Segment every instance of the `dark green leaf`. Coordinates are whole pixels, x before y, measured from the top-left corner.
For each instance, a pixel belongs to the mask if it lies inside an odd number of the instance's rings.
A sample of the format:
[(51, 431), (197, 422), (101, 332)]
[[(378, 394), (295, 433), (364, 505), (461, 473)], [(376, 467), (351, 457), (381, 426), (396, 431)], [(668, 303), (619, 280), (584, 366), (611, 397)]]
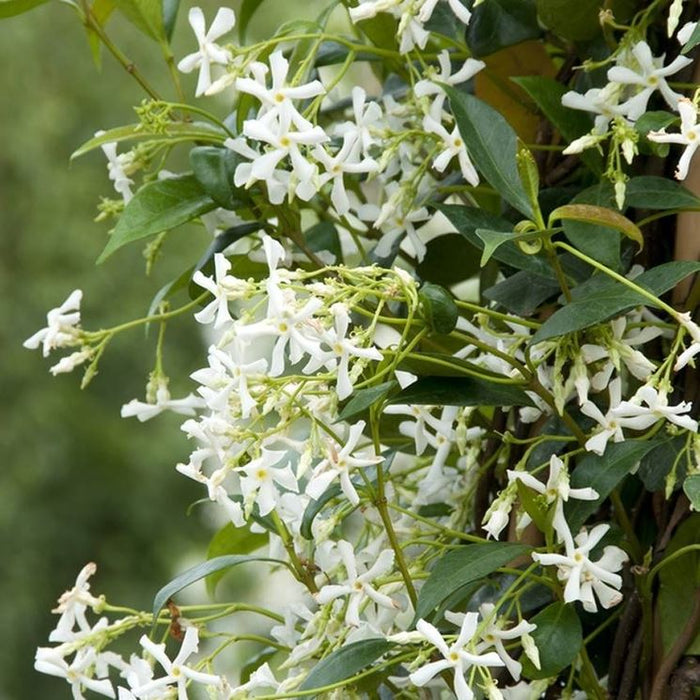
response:
[(508, 384), (494, 383), (475, 377), (460, 377), (426, 376), (419, 379), (390, 400), (391, 403), (426, 405), (485, 406), (531, 406), (532, 402), (525, 392), (518, 388)]
[[(256, 533), (251, 531), (246, 527), (235, 527), (232, 523), (228, 523), (219, 530), (214, 535), (210, 541), (207, 551), (207, 559), (210, 560), (225, 555), (233, 554), (246, 555), (266, 545), (269, 538), (267, 533)], [(219, 581), (225, 574), (225, 570), (219, 570), (206, 577), (206, 586), (209, 594), (213, 595)]]
[(538, 493), (527, 486), (518, 478), (516, 484), (519, 500), (522, 507), (531, 518), (536, 527), (542, 532), (547, 532), (551, 526), (548, 516), (548, 509), (543, 499), (540, 498)]
[(592, 39), (601, 32), (599, 18), (599, 14), (601, 10), (601, 0), (578, 0), (574, 3), (569, 0), (537, 0), (537, 10), (541, 22), (554, 33), (569, 41), (584, 41)]
[(686, 478), (683, 484), (683, 489), (691, 504), (691, 508), (696, 511), (700, 511), (700, 474), (692, 474)]
[(162, 0), (115, 0), (115, 4), (117, 8), (128, 20), (134, 26), (148, 36), (157, 41), (162, 40), (165, 36), (163, 21), (163, 11)]
[(574, 470), (571, 476), (571, 484), (573, 488), (591, 487), (600, 494), (597, 500), (570, 499), (565, 506), (566, 519), (573, 533), (578, 531), (588, 517), (596, 511), (601, 504), (647, 453), (658, 446), (658, 442), (647, 440), (628, 440), (618, 443), (608, 444), (604, 454), (600, 455), (588, 453)]
[(667, 178), (652, 176), (642, 176), (633, 178), (627, 183), (625, 205), (642, 209), (687, 209), (700, 208), (700, 198), (678, 183)]
[(556, 280), (526, 271), (521, 270), (482, 293), (484, 297), (500, 304), (507, 310), (522, 316), (527, 316), (533, 314), (545, 300), (560, 292), (560, 286)]
[(286, 562), (271, 558), (235, 555), (226, 555), (209, 560), (193, 567), (182, 573), (159, 590), (154, 599), (153, 606), (153, 615), (155, 619), (169, 599), (188, 586), (216, 572), (249, 562), (264, 562), (288, 566)]
[[(441, 204), (435, 207), (446, 216), (464, 238), (478, 250), (483, 250), (484, 246), (483, 240), (476, 233), (476, 229), (488, 229), (498, 231), (512, 230), (513, 224), (504, 218), (491, 214), (479, 208), (459, 205)], [(493, 258), (513, 268), (526, 270), (555, 279), (555, 275), (546, 259), (538, 255), (529, 255), (522, 252), (514, 241), (502, 243), (494, 252)]]
[(197, 146), (190, 151), (189, 158), (194, 175), (204, 191), (221, 207), (231, 210), (240, 204), (233, 186), (233, 179), (238, 160), (236, 154), (228, 148), (212, 146)]
[(538, 24), (534, 0), (486, 0), (474, 8), (470, 22), (467, 29), (466, 39), (472, 54), (477, 57), (489, 55), (499, 50), (540, 36), (541, 30)]
[[(692, 603), (695, 599), (700, 588), (700, 551), (691, 551), (664, 565), (659, 573), (658, 618), (660, 622), (662, 643), (666, 653), (670, 650), (687, 624)], [(680, 549), (689, 545), (696, 545), (700, 540), (700, 514), (695, 513), (683, 522), (669, 543), (665, 553), (667, 557)], [(700, 653), (700, 632), (684, 650), (684, 655), (696, 655)]]
[(419, 300), (422, 308), (423, 318), (430, 329), (434, 332), (440, 334), (449, 334), (455, 328), (459, 314), (457, 307), (450, 293), (438, 285), (427, 283), (422, 286), (419, 291)]
[(450, 86), (444, 85), (460, 133), (477, 168), (491, 185), (502, 197), (528, 218), (533, 218), (532, 208), (521, 182), (516, 165), (517, 137), (513, 129), (499, 112), (474, 96), (461, 92)]
[(557, 602), (550, 605), (528, 621), (538, 626), (531, 634), (539, 652), (541, 669), (536, 669), (530, 660), (524, 654), (520, 659), (523, 665), (523, 675), (531, 679), (541, 679), (555, 676), (563, 669), (570, 665), (577, 656), (583, 642), (581, 624), (573, 605)]
[(637, 474), (648, 491), (659, 491), (664, 489), (665, 481), (671, 469), (676, 465), (680, 454), (687, 449), (686, 438), (682, 434), (673, 438), (665, 440), (655, 440), (654, 448), (642, 458)]
[[(589, 294), (579, 296), (573, 301), (555, 312), (540, 328), (533, 337), (531, 343), (537, 343), (547, 339), (578, 331), (617, 316), (628, 310), (640, 305), (655, 306), (650, 300), (613, 279), (605, 281)], [(662, 264), (643, 273), (634, 280), (635, 284), (659, 296), (672, 288), (687, 276), (700, 271), (700, 263), (691, 261), (677, 261)]]
[(501, 542), (490, 542), (482, 544), (470, 544), (448, 552), (442, 556), (431, 571), (429, 576), (419, 593), (414, 622), (421, 618), (427, 619), (438, 605), (450, 595), (476, 581), (487, 576), (526, 552), (530, 551), (530, 546)]
[(162, 11), (163, 15), (163, 26), (166, 38), (169, 42), (171, 41), (176, 22), (180, 4), (180, 0), (163, 0), (163, 7)]
[(144, 186), (138, 191), (126, 206), (106, 246), (97, 262), (101, 263), (117, 250), (128, 243), (148, 237), (183, 224), (215, 208), (216, 204), (204, 191), (193, 175), (183, 175), (178, 177), (155, 181)]
[(654, 111), (643, 114), (635, 123), (634, 126), (637, 132), (645, 136), (650, 131), (657, 131), (663, 129), (677, 121), (677, 115), (664, 111)]
[(0, 0), (0, 18), (5, 18), (24, 13), (48, 1), (49, 0)]
[(247, 29), (250, 22), (255, 13), (264, 0), (243, 0), (237, 15), (238, 36), (241, 44), (245, 43)]
[(391, 650), (392, 644), (383, 639), (367, 639), (354, 642), (334, 651), (318, 663), (311, 671), (299, 688), (302, 691), (320, 688), (337, 683), (353, 676)]
[(479, 270), (479, 256), (476, 248), (466, 240), (464, 236), (456, 233), (449, 233), (430, 240), (426, 245), (426, 254), (423, 260), (416, 266), (416, 272), (423, 281), (448, 286), (475, 276)]
[(351, 398), (345, 405), (338, 416), (337, 421), (346, 421), (353, 418), (384, 399), (390, 392), (398, 387), (398, 383), (394, 379), (377, 385), (357, 390), (353, 394)]
[[(580, 110), (574, 110), (563, 106), (561, 100), (567, 88), (555, 79), (542, 76), (526, 76), (511, 79), (526, 91), (544, 115), (567, 141), (571, 142), (590, 131), (593, 125), (593, 121), (588, 114)], [(580, 156), (583, 162), (596, 174), (602, 174), (602, 158), (598, 152), (590, 149), (583, 152)]]
[(335, 258), (336, 263), (339, 264), (343, 262), (342, 249), (338, 232), (334, 224), (328, 221), (321, 221), (307, 229), (303, 235), (306, 246), (313, 252), (329, 251)]

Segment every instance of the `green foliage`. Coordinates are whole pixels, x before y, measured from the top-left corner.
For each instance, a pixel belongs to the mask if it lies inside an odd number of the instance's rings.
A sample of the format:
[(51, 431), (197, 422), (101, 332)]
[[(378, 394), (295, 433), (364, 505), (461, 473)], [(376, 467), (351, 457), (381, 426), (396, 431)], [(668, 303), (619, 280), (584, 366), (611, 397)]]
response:
[(490, 55), (502, 49), (539, 36), (541, 32), (537, 19), (537, 14), (534, 0), (486, 0), (474, 8), (473, 14), (467, 29), (467, 43), (474, 56), (479, 57)]

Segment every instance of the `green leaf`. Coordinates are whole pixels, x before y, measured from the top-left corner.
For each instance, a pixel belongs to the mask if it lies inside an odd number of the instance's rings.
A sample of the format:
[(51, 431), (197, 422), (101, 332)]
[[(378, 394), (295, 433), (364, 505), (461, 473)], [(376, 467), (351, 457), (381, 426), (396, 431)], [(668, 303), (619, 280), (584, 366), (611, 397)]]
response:
[(573, 533), (578, 531), (589, 516), (593, 514), (616, 487), (642, 459), (645, 455), (659, 445), (658, 441), (642, 440), (625, 440), (624, 442), (608, 444), (604, 454), (600, 455), (589, 453), (581, 461), (574, 470), (571, 476), (571, 488), (592, 487), (600, 496), (595, 500), (586, 501), (578, 499), (570, 499), (565, 506), (566, 519)]
[(334, 651), (317, 664), (298, 688), (303, 691), (320, 688), (340, 682), (353, 676), (361, 671), (392, 649), (392, 644), (383, 639), (367, 639), (354, 642)]
[(459, 91), (448, 85), (442, 85), (449, 99), (452, 111), (458, 126), (459, 131), (476, 166), (486, 179), (502, 197), (523, 214), (529, 218), (533, 217), (532, 207), (521, 183), (516, 163), (517, 143), (517, 136), (512, 128), (500, 113), (482, 101), (473, 96)]
[(695, 27), (688, 40), (684, 45), (681, 51), (682, 54), (686, 54), (691, 50), (698, 44), (700, 43), (700, 22)]
[(664, 111), (653, 111), (644, 113), (635, 123), (634, 127), (637, 132), (644, 136), (650, 131), (657, 131), (666, 128), (678, 120), (677, 115)]
[(311, 251), (315, 252), (328, 251), (335, 257), (336, 263), (340, 264), (343, 260), (342, 248), (337, 230), (334, 224), (329, 221), (321, 221), (304, 231), (303, 236), (306, 245)]
[(391, 399), (389, 403), (428, 405), (481, 406), (531, 406), (532, 402), (525, 392), (518, 388), (509, 384), (490, 382), (484, 379), (468, 377), (423, 376)]
[(167, 126), (167, 133), (155, 134), (145, 132), (140, 124), (131, 124), (105, 131), (98, 136), (91, 138), (71, 154), (71, 160), (87, 153), (107, 143), (134, 140), (148, 141), (155, 144), (166, 143), (177, 143), (189, 141), (222, 144), (227, 137), (226, 133), (219, 128), (206, 123), (199, 122), (195, 123), (173, 122)]
[(346, 421), (362, 413), (373, 405), (379, 403), (390, 393), (399, 386), (395, 379), (355, 391), (350, 399), (345, 405), (339, 414), (336, 422)]
[(127, 19), (134, 26), (148, 36), (157, 41), (165, 39), (165, 32), (163, 22), (163, 9), (162, 0), (115, 0), (115, 4), (117, 8)]
[(238, 36), (241, 44), (245, 43), (246, 35), (249, 23), (264, 0), (243, 0), (237, 15)]
[(0, 0), (0, 18), (6, 18), (24, 13), (48, 1), (49, 0)]
[[(455, 227), (460, 235), (478, 250), (484, 250), (484, 242), (476, 233), (476, 229), (485, 229), (497, 231), (512, 230), (513, 224), (504, 218), (491, 214), (479, 208), (459, 205), (440, 204), (435, 207), (446, 216)], [(530, 255), (523, 253), (515, 242), (512, 235), (512, 241), (505, 242), (496, 248), (492, 257), (496, 260), (516, 269), (528, 270), (546, 277), (556, 279), (549, 263), (541, 255)]]
[[(573, 141), (591, 130), (593, 121), (588, 114), (582, 111), (570, 109), (562, 105), (561, 99), (567, 90), (565, 86), (553, 78), (542, 76), (525, 76), (510, 78), (518, 85), (523, 88), (536, 104), (542, 113), (562, 135), (569, 142)], [(590, 149), (580, 154), (582, 160), (595, 174), (602, 174), (602, 158), (598, 152)]]
[[(668, 652), (688, 622), (690, 608), (700, 586), (700, 551), (691, 551), (664, 565), (659, 573), (658, 618), (660, 622), (663, 648)], [(665, 553), (667, 557), (685, 546), (697, 544), (700, 539), (700, 514), (695, 513), (682, 523), (669, 543)], [(700, 632), (684, 651), (685, 655), (700, 655)]]
[(653, 176), (642, 176), (633, 178), (627, 183), (625, 205), (642, 209), (662, 210), (667, 209), (695, 209), (700, 208), (700, 198), (677, 182), (666, 178)]
[(149, 306), (147, 316), (151, 316), (156, 313), (161, 302), (167, 299), (181, 289), (186, 288), (190, 281), (195, 269), (194, 265), (187, 269), (176, 278), (162, 286), (154, 296)]
[(233, 179), (238, 160), (235, 153), (228, 148), (211, 146), (197, 146), (190, 151), (189, 158), (194, 175), (204, 191), (221, 207), (231, 210), (241, 203), (236, 196), (233, 184)]
[(534, 0), (487, 0), (474, 7), (466, 35), (467, 43), (472, 53), (476, 57), (486, 56), (506, 47), (514, 45), (530, 39), (538, 38), (541, 34), (541, 30), (538, 24)]
[(162, 0), (163, 4), (162, 8), (163, 22), (163, 27), (165, 35), (169, 43), (171, 41), (175, 26), (180, 4), (180, 0)]
[(419, 300), (422, 307), (423, 318), (432, 331), (439, 334), (450, 334), (456, 326), (459, 313), (456, 304), (448, 291), (438, 285), (427, 283), (419, 289)]
[[(573, 301), (557, 311), (540, 327), (531, 340), (531, 344), (581, 330), (619, 315), (628, 310), (640, 305), (655, 306), (652, 302), (640, 294), (612, 279), (606, 279), (590, 293), (577, 296)], [(700, 263), (691, 261), (675, 261), (660, 265), (645, 272), (635, 279), (634, 283), (659, 296), (672, 288), (687, 276), (700, 271)]]
[(581, 624), (573, 605), (557, 602), (550, 605), (528, 621), (538, 626), (531, 634), (539, 652), (541, 669), (536, 669), (530, 660), (524, 654), (520, 659), (523, 665), (523, 675), (530, 679), (542, 679), (555, 676), (563, 669), (570, 665), (577, 656), (583, 641)]
[[(680, 435), (666, 440), (655, 440), (654, 448), (642, 458), (637, 474), (647, 490), (652, 492), (664, 490), (665, 482), (667, 477), (679, 458), (681, 453), (686, 451), (687, 447), (685, 436)], [(685, 463), (681, 460), (680, 465)]]
[(216, 204), (204, 191), (193, 175), (183, 175), (178, 177), (155, 181), (142, 187), (127, 204), (111, 236), (107, 245), (98, 259), (98, 264), (105, 260), (118, 249), (131, 242), (145, 238), (185, 223), (215, 208)]
[(422, 261), (416, 266), (416, 271), (421, 280), (447, 286), (460, 282), (475, 276), (479, 271), (479, 257), (475, 248), (465, 237), (457, 233), (449, 233), (432, 239), (426, 245), (426, 254)]
[(236, 555), (228, 555), (214, 558), (190, 568), (175, 578), (159, 590), (154, 599), (153, 606), (153, 615), (155, 620), (169, 599), (188, 586), (214, 573), (246, 563), (253, 562), (264, 562), (289, 566), (286, 562), (271, 558)]
[(548, 508), (538, 493), (524, 484), (520, 479), (516, 479), (516, 486), (518, 493), (518, 498), (521, 506), (530, 517), (538, 529), (544, 533), (551, 529), (551, 524), (548, 517)]
[[(235, 527), (232, 523), (228, 523), (216, 532), (210, 541), (207, 551), (207, 559), (210, 560), (225, 555), (233, 554), (246, 555), (266, 545), (269, 538), (267, 533), (256, 533), (251, 531), (246, 527)], [(209, 594), (213, 595), (219, 581), (225, 574), (225, 570), (219, 570), (206, 577), (206, 586)]]
[(484, 297), (500, 304), (507, 310), (522, 316), (532, 315), (542, 303), (554, 295), (560, 293), (560, 287), (557, 281), (549, 277), (545, 277), (538, 274), (521, 270), (483, 292)]
[(587, 41), (597, 36), (601, 30), (599, 19), (599, 14), (602, 4), (601, 0), (578, 0), (574, 3), (569, 0), (537, 0), (537, 12), (542, 23), (555, 34), (569, 41)]
[(519, 544), (500, 542), (489, 542), (481, 544), (471, 544), (449, 551), (441, 557), (431, 571), (418, 596), (414, 621), (428, 618), (439, 605), (452, 594), (474, 582), (487, 576), (526, 552), (530, 551), (530, 547)]
[(482, 241), (484, 245), (480, 262), (481, 267), (485, 266), (493, 255), (497, 248), (507, 242), (513, 242), (515, 237), (512, 231), (504, 232), (495, 231), (487, 229), (477, 229), (476, 234)]
[(557, 220), (587, 223), (614, 229), (636, 242), (641, 250), (645, 244), (642, 232), (634, 223), (618, 212), (608, 208), (587, 204), (575, 203), (559, 207), (551, 213), (549, 219), (550, 223)]
[(683, 489), (691, 504), (691, 508), (696, 511), (700, 511), (700, 474), (692, 474), (686, 478), (683, 484)]

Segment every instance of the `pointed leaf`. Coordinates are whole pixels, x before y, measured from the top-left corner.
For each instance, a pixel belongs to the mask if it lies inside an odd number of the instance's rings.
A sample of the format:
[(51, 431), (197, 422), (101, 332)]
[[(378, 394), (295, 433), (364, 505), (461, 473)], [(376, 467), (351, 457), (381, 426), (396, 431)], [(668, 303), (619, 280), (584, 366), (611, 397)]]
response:
[(489, 542), (481, 544), (471, 544), (446, 552), (434, 566), (419, 593), (414, 621), (430, 617), (433, 612), (444, 600), (457, 591), (480, 579), (485, 577), (531, 549), (525, 545), (501, 542)]
[(568, 204), (555, 209), (549, 217), (550, 222), (558, 220), (567, 220), (600, 225), (615, 229), (636, 242), (641, 250), (645, 244), (642, 232), (633, 222), (614, 210), (598, 206), (586, 204)]
[(700, 511), (700, 474), (692, 474), (686, 478), (683, 484), (683, 489), (691, 504), (691, 508), (696, 511)]
[(603, 455), (587, 454), (576, 467), (571, 476), (571, 488), (591, 487), (600, 494), (597, 500), (570, 499), (565, 506), (566, 519), (572, 531), (576, 533), (589, 517), (596, 512), (602, 503), (648, 452), (659, 446), (660, 441), (642, 440), (627, 440), (623, 442), (610, 444), (609, 443)]
[(189, 221), (215, 208), (216, 204), (204, 191), (193, 175), (184, 175), (150, 183), (141, 188), (126, 206), (111, 236), (107, 245), (98, 259), (98, 264), (102, 262), (118, 249), (129, 243), (173, 228)]
[(459, 313), (456, 305), (450, 293), (439, 285), (428, 283), (422, 286), (419, 291), (419, 297), (425, 322), (432, 331), (439, 334), (450, 334), (456, 326)]
[(480, 261), (480, 265), (484, 267), (493, 255), (497, 248), (507, 242), (513, 242), (514, 236), (513, 231), (503, 232), (495, 231), (487, 229), (477, 229), (476, 234), (482, 241), (484, 245)]
[(385, 640), (377, 638), (354, 642), (336, 650), (319, 662), (311, 671), (299, 688), (299, 690), (306, 691), (331, 685), (352, 677), (392, 649), (393, 645)]
[(232, 210), (241, 203), (237, 197), (233, 182), (234, 173), (239, 161), (235, 153), (228, 148), (211, 146), (197, 146), (190, 151), (189, 158), (194, 175), (205, 192), (220, 206), (226, 209)]
[(523, 214), (529, 218), (533, 217), (532, 207), (521, 183), (516, 164), (517, 136), (512, 128), (501, 114), (485, 103), (471, 95), (461, 92), (450, 86), (442, 85), (449, 99), (451, 107), (461, 135), (476, 166), (485, 178), (502, 197)]
[(165, 35), (169, 43), (171, 41), (175, 26), (179, 9), (180, 0), (163, 0), (162, 12), (163, 20), (163, 27)]
[(48, 1), (49, 0), (0, 0), (0, 19), (22, 14)]
[[(551, 338), (581, 330), (619, 315), (639, 305), (655, 306), (652, 302), (645, 297), (612, 279), (604, 279), (594, 290), (584, 295), (577, 295), (573, 301), (557, 311), (540, 327), (531, 340), (532, 344)], [(665, 293), (689, 275), (700, 271), (700, 263), (691, 261), (674, 261), (657, 266), (635, 278), (634, 283), (659, 296)]]
[(394, 380), (390, 380), (376, 385), (361, 389), (355, 391), (350, 399), (345, 405), (339, 414), (336, 422), (346, 421), (360, 414), (372, 406), (380, 402), (390, 393), (398, 387), (398, 382)]
[(700, 198), (679, 183), (666, 178), (653, 176), (642, 176), (633, 178), (627, 183), (625, 205), (642, 209), (700, 209)]
[(165, 38), (165, 33), (163, 23), (163, 11), (162, 0), (115, 0), (115, 4), (118, 10), (137, 28), (145, 34), (157, 41), (161, 40)]
[(532, 402), (525, 392), (511, 384), (497, 383), (474, 377), (460, 377), (428, 376), (419, 379), (391, 399), (389, 403), (425, 405), (482, 406), (531, 406)]
[(583, 641), (581, 623), (573, 605), (557, 602), (549, 606), (528, 621), (538, 626), (531, 634), (538, 649), (541, 669), (536, 669), (530, 660), (524, 654), (520, 659), (523, 665), (523, 675), (530, 679), (542, 679), (556, 676), (560, 671), (570, 665), (577, 656)]
[(474, 7), (471, 19), (467, 29), (466, 39), (472, 54), (477, 57), (486, 56), (499, 50), (540, 36), (542, 31), (538, 23), (535, 5), (533, 0), (487, 0)]
[(248, 25), (261, 4), (265, 1), (263, 0), (243, 0), (237, 17), (238, 33), (239, 39), (242, 44), (245, 42)]
[(236, 555), (228, 555), (214, 558), (190, 568), (171, 581), (159, 590), (154, 599), (153, 606), (153, 615), (155, 619), (169, 599), (188, 586), (216, 572), (246, 563), (253, 562), (264, 562), (286, 566), (290, 566), (286, 562), (272, 558)]

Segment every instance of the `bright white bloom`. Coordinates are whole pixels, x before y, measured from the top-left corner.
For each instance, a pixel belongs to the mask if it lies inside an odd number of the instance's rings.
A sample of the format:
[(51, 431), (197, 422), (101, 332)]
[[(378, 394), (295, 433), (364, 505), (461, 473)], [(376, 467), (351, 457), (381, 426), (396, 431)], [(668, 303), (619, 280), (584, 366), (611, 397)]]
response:
[(74, 630), (75, 624), (79, 626), (79, 631), (83, 632), (92, 629), (86, 618), (85, 613), (88, 607), (93, 607), (101, 601), (89, 593), (90, 587), (88, 580), (96, 571), (96, 564), (88, 562), (78, 574), (74, 587), (61, 595), (58, 601), (58, 605), (52, 612), (62, 614), (55, 628), (49, 635), (49, 642), (64, 642), (73, 640), (76, 636)]
[(211, 85), (211, 64), (218, 64), (225, 65), (232, 60), (231, 53), (214, 43), (217, 39), (231, 30), (235, 24), (235, 15), (232, 9), (222, 7), (218, 11), (210, 27), (209, 31), (205, 33), (205, 22), (202, 10), (198, 7), (192, 7), (189, 12), (188, 19), (199, 45), (198, 51), (188, 55), (179, 62), (177, 67), (181, 72), (188, 73), (199, 67), (199, 73), (195, 96), (198, 97), (206, 92)]
[(497, 541), (500, 535), (509, 522), (510, 513), (517, 496), (517, 491), (514, 484), (501, 492), (488, 509), (484, 516), (482, 527), (487, 534), (487, 538), (492, 537)]
[[(133, 182), (128, 176), (125, 169), (130, 165), (132, 159), (131, 154), (125, 154), (117, 155), (117, 142), (110, 142), (101, 145), (101, 148), (108, 160), (108, 173), (109, 179), (113, 181), (115, 191), (122, 195), (125, 205), (129, 202), (133, 196), (131, 189)], [(97, 131), (94, 136), (100, 136), (105, 131)]]
[(600, 541), (610, 528), (609, 524), (600, 524), (591, 529), (590, 533), (582, 531), (574, 538), (565, 538), (566, 554), (531, 554), (534, 560), (545, 566), (553, 565), (558, 567), (558, 579), (566, 582), (564, 593), (564, 601), (568, 603), (580, 600), (583, 604), (584, 609), (590, 612), (597, 612), (594, 593), (605, 610), (621, 602), (623, 596), (619, 591), (622, 584), (621, 576), (616, 573), (628, 559), (627, 553), (615, 546), (606, 546), (602, 557), (596, 563), (587, 558), (591, 551)]
[(288, 125), (292, 122), (299, 131), (308, 131), (313, 128), (312, 124), (298, 112), (292, 101), (302, 99), (308, 99), (325, 93), (323, 85), (317, 79), (304, 85), (292, 86), (287, 85), (287, 77), (289, 69), (289, 63), (280, 50), (276, 51), (269, 56), (270, 71), (272, 82), (271, 86), (267, 88), (267, 79), (268, 67), (261, 63), (255, 63), (250, 68), (255, 78), (237, 78), (236, 87), (239, 91), (253, 95), (261, 101), (262, 107), (257, 119), (268, 114), (267, 124), (270, 116), (278, 118), (281, 124)]
[(385, 189), (389, 197), (382, 207), (374, 223), (375, 227), (382, 230), (383, 235), (374, 250), (374, 254), (380, 258), (388, 256), (397, 240), (406, 235), (413, 246), (417, 260), (422, 261), (427, 251), (427, 247), (418, 234), (415, 227), (416, 223), (423, 222), (431, 217), (426, 207), (406, 211), (402, 199), (402, 190), (394, 183), (390, 183)]
[(112, 698), (116, 697), (112, 684), (108, 679), (95, 679), (93, 673), (97, 657), (94, 647), (87, 646), (79, 649), (70, 665), (65, 659), (61, 646), (53, 648), (37, 648), (34, 667), (39, 672), (63, 678), (70, 684), (74, 700), (85, 700), (82, 689), (87, 689), (104, 696)]
[[(460, 21), (466, 25), (470, 22), (471, 13), (461, 0), (445, 0), (454, 14)], [(435, 9), (440, 0), (422, 0), (420, 10), (418, 17), (419, 21), (426, 22), (430, 20)]]
[(155, 658), (162, 667), (167, 675), (147, 683), (132, 690), (133, 694), (138, 698), (147, 698), (151, 692), (177, 683), (178, 700), (187, 700), (187, 683), (192, 682), (199, 683), (209, 686), (221, 686), (222, 682), (221, 676), (200, 672), (184, 664), (198, 649), (198, 629), (193, 626), (188, 626), (185, 631), (185, 635), (180, 650), (174, 659), (169, 659), (165, 652), (165, 644), (155, 644), (145, 634), (139, 640), (142, 647)]
[(203, 408), (205, 404), (203, 400), (191, 394), (181, 399), (171, 399), (170, 393), (167, 387), (167, 382), (161, 380), (156, 391), (156, 399), (155, 403), (145, 402), (134, 399), (121, 407), (121, 418), (136, 417), (140, 422), (144, 422), (167, 410), (183, 415), (191, 416), (195, 415), (197, 409)]
[(469, 157), (466, 147), (456, 124), (451, 134), (441, 124), (430, 116), (426, 115), (423, 122), (423, 126), (426, 132), (436, 134), (441, 140), (445, 148), (434, 160), (433, 165), (438, 172), (444, 172), (451, 161), (456, 156), (458, 160), (462, 174), (466, 181), (473, 186), (477, 186), (479, 182), (479, 177)]
[(93, 353), (92, 349), (88, 348), (73, 353), (60, 359), (59, 362), (50, 368), (50, 373), (55, 376), (61, 373), (67, 373), (71, 372), (76, 368), (92, 357)]
[(389, 609), (395, 610), (399, 608), (399, 604), (387, 595), (380, 592), (370, 584), (376, 579), (387, 574), (392, 570), (394, 561), (394, 550), (386, 549), (379, 553), (374, 564), (363, 572), (358, 574), (358, 565), (352, 545), (348, 541), (340, 540), (337, 547), (347, 574), (347, 582), (343, 584), (331, 584), (323, 586), (315, 596), (319, 603), (324, 604), (341, 597), (349, 596), (345, 616), (345, 623), (356, 627), (360, 625), (360, 607), (368, 599), (380, 606)]
[(269, 450), (263, 446), (261, 456), (251, 461), (245, 466), (238, 469), (241, 476), (241, 488), (244, 498), (246, 514), (252, 507), (253, 503), (257, 503), (261, 516), (267, 515), (274, 509), (281, 497), (281, 493), (277, 484), (287, 491), (298, 492), (297, 480), (287, 461), (284, 465), (279, 466), (288, 453), (283, 450)]
[(692, 59), (683, 56), (679, 56), (667, 66), (663, 66), (663, 56), (658, 58), (653, 57), (649, 46), (646, 42), (640, 41), (631, 50), (634, 68), (621, 65), (615, 66), (609, 69), (607, 76), (610, 81), (625, 85), (639, 86), (641, 90), (620, 106), (630, 120), (635, 121), (646, 111), (648, 100), (655, 91), (659, 90), (670, 107), (675, 110), (681, 96), (669, 87), (666, 78), (676, 73), (691, 63)]
[[(505, 619), (499, 618), (494, 614), (495, 606), (490, 603), (483, 603), (478, 609), (483, 621), (487, 623), (479, 635), (482, 641), (478, 648), (480, 652), (493, 646), (513, 678), (518, 682), (522, 669), (522, 665), (508, 654), (503, 642), (525, 636), (536, 629), (536, 625), (523, 620), (516, 625), (504, 630)], [(445, 618), (459, 625), (463, 622), (463, 614), (448, 613), (447, 612)], [(535, 665), (539, 667), (539, 658), (537, 654), (537, 661)]]
[(676, 319), (685, 329), (690, 334), (692, 341), (691, 345), (682, 352), (678, 357), (674, 366), (674, 370), (678, 371), (687, 365), (696, 355), (700, 353), (700, 327), (693, 321), (689, 312), (676, 314)]
[(689, 41), (697, 26), (698, 22), (688, 22), (677, 32), (677, 39), (681, 45), (685, 45)]
[[(657, 389), (649, 385), (644, 385), (638, 389), (635, 395), (628, 401), (621, 402), (612, 412), (617, 418), (621, 426), (639, 430), (644, 430), (650, 427), (659, 420), (665, 419), (683, 428), (694, 432), (698, 432), (698, 422), (686, 415), (681, 415), (689, 412), (692, 408), (692, 403), (683, 401), (675, 406), (668, 406), (667, 390)], [(642, 402), (647, 406), (642, 406)]]
[(605, 415), (592, 401), (585, 402), (581, 407), (581, 412), (596, 421), (602, 429), (592, 435), (585, 444), (586, 450), (600, 455), (604, 454), (607, 444), (612, 439), (614, 443), (624, 441), (623, 427), (614, 411), (620, 405), (621, 397), (621, 381), (619, 377), (609, 383), (609, 409)]
[(250, 291), (250, 285), (245, 281), (228, 274), (231, 267), (230, 261), (221, 253), (215, 253), (214, 258), (215, 274), (214, 278), (205, 276), (200, 269), (196, 271), (192, 278), (193, 282), (211, 293), (215, 298), (200, 311), (194, 314), (194, 319), (203, 324), (208, 324), (214, 322), (214, 328), (218, 329), (233, 321), (228, 306), (228, 301), (238, 299)]
[(444, 656), (443, 660), (431, 662), (411, 673), (409, 677), (412, 683), (419, 687), (424, 686), (438, 674), (447, 669), (452, 669), (454, 674), (454, 692), (459, 700), (472, 700), (474, 693), (467, 683), (465, 676), (472, 666), (491, 667), (501, 667), (505, 665), (502, 659), (494, 652), (480, 654), (476, 652), (473, 638), (476, 632), (478, 621), (478, 613), (469, 612), (464, 617), (458, 638), (453, 644), (449, 645), (434, 626), (422, 619), (417, 622), (416, 629)]
[(348, 436), (342, 447), (333, 440), (329, 440), (327, 446), (327, 455), (314, 469), (306, 489), (306, 494), (315, 500), (321, 496), (335, 479), (339, 478), (341, 489), (352, 505), (358, 505), (361, 500), (350, 478), (350, 472), (355, 469), (369, 466), (381, 462), (382, 458), (377, 456), (369, 457), (352, 456), (365, 428), (365, 421), (359, 421), (358, 423), (350, 427)]
[(647, 136), (650, 140), (661, 143), (673, 143), (685, 146), (675, 173), (677, 179), (682, 180), (687, 177), (691, 160), (700, 143), (700, 127), (697, 123), (697, 109), (694, 103), (687, 98), (683, 97), (678, 100), (677, 107), (681, 117), (680, 133), (668, 133), (663, 129), (656, 131), (650, 131)]
[(78, 344), (80, 333), (80, 304), (82, 297), (82, 290), (76, 289), (67, 298), (62, 305), (49, 311), (47, 315), (47, 327), (39, 331), (23, 342), (23, 347), (30, 349), (37, 349), (41, 343), (43, 347), (43, 356), (47, 357), (51, 350)]
[(348, 137), (352, 139), (353, 143), (359, 143), (362, 153), (367, 156), (370, 149), (376, 142), (373, 132), (382, 118), (382, 110), (379, 104), (375, 101), (366, 102), (367, 95), (364, 89), (358, 85), (352, 88), (353, 121), (347, 121), (339, 125), (334, 129), (334, 133), (344, 138)]
[[(624, 110), (619, 104), (621, 87), (613, 82), (602, 88), (590, 88), (584, 95), (570, 90), (562, 96), (562, 105), (569, 108), (590, 112), (596, 114), (592, 135), (599, 136), (606, 134), (610, 121), (614, 118), (623, 114)], [(581, 149), (585, 146), (595, 144), (586, 142), (578, 145)]]

